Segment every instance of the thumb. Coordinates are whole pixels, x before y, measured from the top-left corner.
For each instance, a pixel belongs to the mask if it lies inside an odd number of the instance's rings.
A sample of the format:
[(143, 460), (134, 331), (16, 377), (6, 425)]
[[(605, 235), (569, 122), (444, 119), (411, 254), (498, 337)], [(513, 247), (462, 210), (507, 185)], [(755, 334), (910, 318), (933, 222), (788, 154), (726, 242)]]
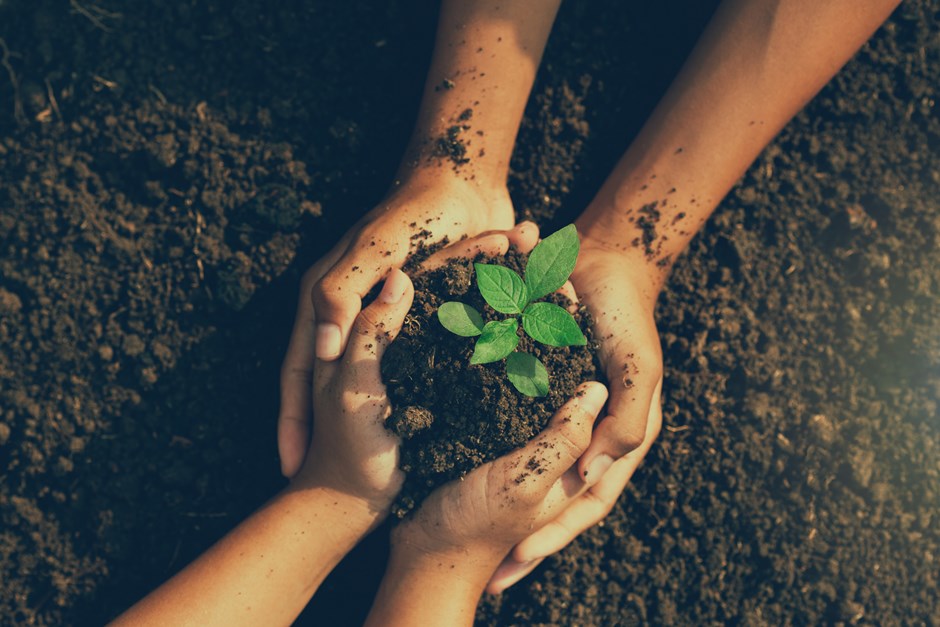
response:
[(389, 243), (388, 250), (372, 241), (372, 245), (363, 248), (356, 237), (347, 253), (312, 289), (312, 300), (317, 322), (315, 344), (317, 359), (331, 362), (343, 354), (354, 322), (361, 311), (362, 299), (391, 267), (399, 267), (404, 260)]
[[(559, 480), (576, 462), (590, 443), (593, 426), (608, 397), (606, 386), (598, 382), (587, 382), (580, 386), (573, 397), (554, 414), (547, 427), (523, 448), (498, 460), (502, 466), (501, 470), (519, 499), (535, 503), (543, 500)], [(579, 479), (576, 486), (565, 486), (565, 491), (574, 494), (580, 487)]]
[(658, 343), (644, 352), (638, 349), (625, 350), (622, 344), (606, 358), (605, 369), (611, 388), (607, 414), (595, 430), (591, 443), (579, 462), (579, 472), (586, 482), (593, 486), (614, 462), (630, 452), (642, 446), (647, 438), (647, 427), (651, 406), (661, 385), (663, 369)]
[[(402, 326), (406, 315), (410, 309), (414, 295), (414, 287), (408, 275), (394, 267), (389, 273), (381, 290), (374, 302), (361, 311), (353, 324), (347, 349), (344, 358), (344, 364), (351, 365), (363, 362), (379, 362), (388, 344), (396, 337)], [(377, 367), (373, 376), (380, 377)]]

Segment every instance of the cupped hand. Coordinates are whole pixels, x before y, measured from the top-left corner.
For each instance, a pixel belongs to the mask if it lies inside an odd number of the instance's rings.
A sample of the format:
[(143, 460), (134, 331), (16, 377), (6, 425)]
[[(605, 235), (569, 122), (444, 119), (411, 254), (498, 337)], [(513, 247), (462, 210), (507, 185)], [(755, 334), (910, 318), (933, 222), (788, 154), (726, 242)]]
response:
[(387, 346), (399, 332), (413, 301), (414, 289), (410, 278), (401, 270), (392, 269), (375, 301), (361, 311), (354, 322), (347, 350), (341, 360), (318, 363), (312, 384), (314, 423), (310, 452), (300, 470), (292, 479), (292, 485), (299, 487), (310, 485), (325, 486), (364, 501), (372, 511), (384, 514), (399, 490), (404, 478), (398, 467), (398, 439), (383, 426), (391, 409), (380, 374), (381, 359)]
[(344, 353), (353, 323), (360, 311), (363, 297), (393, 268), (401, 267), (416, 245), (415, 235), (426, 231), (420, 241), (430, 244), (447, 238), (453, 242), (488, 231), (511, 228), (515, 219), (506, 188), (490, 189), (459, 178), (436, 173), (429, 177), (413, 176), (351, 229), (330, 252), (307, 271), (302, 281), (297, 312), (289, 346), (281, 370), (281, 405), (278, 423), (278, 442), (282, 471), (285, 476), (292, 477), (303, 464), (309, 441), (311, 412), (311, 386), (315, 361), (334, 361)]
[(661, 426), (662, 353), (653, 314), (657, 294), (660, 269), (625, 256), (622, 252), (583, 238), (581, 250), (571, 281), (577, 294), (594, 318), (595, 337), (600, 341), (599, 358), (610, 389), (606, 414), (598, 424), (590, 443), (578, 463), (578, 471), (589, 488), (554, 519), (519, 543), (506, 558), (489, 581), (488, 592), (499, 593), (526, 576), (547, 556), (559, 551), (585, 530), (600, 522), (610, 511), (659, 434)]
[[(386, 429), (384, 424), (391, 411), (380, 372), (381, 359), (387, 346), (398, 334), (414, 298), (414, 287), (408, 276), (400, 270), (392, 268), (374, 302), (361, 311), (354, 322), (347, 347), (341, 359), (329, 362), (318, 361), (313, 378), (313, 437), (302, 468), (294, 477), (294, 484), (318, 483), (365, 500), (375, 511), (384, 514), (400, 487), (403, 477), (398, 467), (399, 439)], [(487, 233), (460, 241), (433, 254), (421, 264), (417, 272), (427, 272), (457, 257), (473, 257), (478, 254), (502, 255), (512, 246), (523, 252), (529, 252), (538, 240), (538, 229), (532, 222), (524, 222), (508, 231)]]
[(449, 483), (433, 492), (412, 517), (399, 525), (392, 534), (393, 551), (407, 554), (410, 562), (451, 562), (461, 578), (478, 581), (481, 589), (505, 555), (516, 543), (554, 519), (581, 496), (587, 487), (577, 469), (577, 461), (590, 443), (592, 427), (607, 398), (606, 387), (596, 381), (581, 385), (575, 396), (554, 415), (546, 429), (525, 446), (476, 469), (460, 480)]

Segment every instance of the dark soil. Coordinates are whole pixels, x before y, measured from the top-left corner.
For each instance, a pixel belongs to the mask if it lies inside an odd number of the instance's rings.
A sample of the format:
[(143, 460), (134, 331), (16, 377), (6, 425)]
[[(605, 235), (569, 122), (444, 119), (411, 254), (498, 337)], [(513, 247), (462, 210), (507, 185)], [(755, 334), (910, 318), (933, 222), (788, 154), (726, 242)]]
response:
[[(441, 268), (415, 277), (415, 300), (399, 336), (388, 348), (382, 362), (382, 374), (393, 409), (387, 426), (403, 438), (400, 465), (408, 477), (392, 512), (402, 518), (437, 487), (465, 475), (477, 467), (522, 446), (544, 429), (554, 412), (571, 397), (580, 383), (596, 379), (595, 348), (588, 314), (583, 310), (574, 314), (588, 340), (587, 346), (551, 347), (532, 340), (520, 330), (521, 339), (516, 350), (537, 356), (549, 371), (550, 387), (548, 395), (536, 399), (517, 392), (506, 377), (504, 361), (480, 365), (469, 364), (476, 338), (460, 337), (446, 330), (437, 319), (437, 309), (442, 303), (454, 300), (468, 304), (483, 313), (486, 321), (506, 318), (487, 305), (477, 288), (471, 260), (455, 260)], [(527, 257), (513, 250), (506, 257), (480, 258), (474, 261), (504, 265), (522, 275)], [(571, 302), (556, 294), (548, 299), (566, 307)], [(519, 481), (525, 480), (525, 471), (520, 471)]]
[[(284, 484), (278, 473), (275, 433), (279, 365), (290, 331), (301, 273), (386, 192), (405, 148), (426, 72), (436, 17), (425, 2), (345, 3), (304, 0), (264, 3), (248, 0), (2, 0), (0, 15), (0, 126), (0, 623), (100, 625), (173, 573)], [(663, 434), (610, 516), (503, 596), (483, 600), (479, 625), (792, 624), (940, 625), (940, 424), (940, 8), (935, 0), (909, 0), (756, 162), (675, 266), (657, 312), (666, 357)], [(583, 208), (662, 94), (717, 2), (564, 2), (520, 133), (509, 182), (517, 213), (552, 231)], [(362, 621), (382, 572), (385, 548), (382, 529), (352, 554), (325, 583), (298, 624), (355, 625)]]

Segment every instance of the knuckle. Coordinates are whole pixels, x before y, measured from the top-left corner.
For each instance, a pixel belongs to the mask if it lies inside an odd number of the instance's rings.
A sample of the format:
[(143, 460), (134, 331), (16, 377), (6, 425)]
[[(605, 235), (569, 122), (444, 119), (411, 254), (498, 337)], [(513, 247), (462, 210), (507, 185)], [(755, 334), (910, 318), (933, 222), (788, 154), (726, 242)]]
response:
[(354, 327), (355, 332), (362, 335), (373, 333), (378, 328), (384, 325), (384, 320), (377, 310), (376, 306), (370, 306), (362, 310), (357, 317)]
[(544, 500), (547, 491), (542, 487), (532, 482), (523, 480), (513, 499), (522, 505), (529, 507), (534, 507)]
[[(565, 453), (572, 459), (577, 459), (587, 448), (590, 443), (590, 434), (588, 429), (582, 427), (582, 419), (575, 418), (571, 418), (571, 422), (565, 424), (558, 430), (558, 444), (563, 448)], [(588, 412), (581, 412), (586, 416)]]
[(596, 493), (592, 490), (585, 492), (585, 497), (591, 501), (593, 508), (597, 513), (593, 516), (588, 524), (584, 528), (586, 529), (597, 524), (606, 518), (612, 510), (618, 497), (612, 498), (606, 498)]
[(329, 273), (318, 281), (314, 286), (311, 292), (313, 303), (318, 316), (324, 315), (328, 316), (343, 315), (348, 309), (348, 295), (342, 277), (336, 277), (333, 273)]
[(281, 410), (283, 411), (279, 414), (279, 423), (282, 424), (293, 423), (297, 423), (302, 425), (307, 423), (306, 418), (292, 411)]
[(328, 300), (337, 284), (333, 279), (331, 274), (327, 273), (314, 283), (311, 290), (314, 300)]
[(646, 436), (645, 429), (638, 429), (634, 426), (626, 429), (618, 430), (612, 434), (611, 440), (621, 453), (624, 454), (640, 448), (646, 440)]
[(536, 506), (543, 500), (547, 491), (538, 479), (525, 468), (520, 458), (519, 463), (505, 468), (500, 472), (490, 476), (490, 493), (501, 494), (505, 497), (502, 506), (506, 509), (519, 511), (519, 507), (526, 509)]
[(301, 290), (306, 293), (310, 291), (322, 276), (323, 274), (318, 264), (316, 264), (309, 268), (304, 274), (301, 281)]
[(280, 368), (280, 378), (282, 387), (286, 387), (298, 381), (308, 381), (312, 376), (312, 369), (310, 368), (299, 366), (289, 360), (285, 359)]
[(324, 285), (324, 279), (322, 278), (315, 281), (306, 291), (314, 306), (315, 310), (323, 306), (321, 305), (328, 300), (328, 292)]
[(379, 224), (373, 222), (362, 227), (354, 237), (351, 244), (351, 249), (363, 255), (363, 258), (372, 258), (379, 255), (384, 255), (386, 240), (386, 234)]

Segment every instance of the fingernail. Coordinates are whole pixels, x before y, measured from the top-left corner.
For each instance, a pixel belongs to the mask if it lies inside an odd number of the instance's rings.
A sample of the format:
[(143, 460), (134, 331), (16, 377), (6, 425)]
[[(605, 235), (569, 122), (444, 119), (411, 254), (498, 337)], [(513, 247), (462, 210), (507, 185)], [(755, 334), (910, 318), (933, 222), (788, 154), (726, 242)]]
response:
[(585, 482), (592, 486), (598, 482), (612, 465), (614, 460), (609, 455), (601, 454), (596, 457), (589, 465), (585, 473)]
[(388, 276), (378, 297), (381, 302), (388, 304), (393, 304), (399, 302), (403, 296), (407, 288), (407, 278), (404, 272), (397, 269), (392, 269)]
[(322, 323), (317, 325), (315, 345), (316, 349), (316, 354), (319, 359), (328, 360), (334, 359), (339, 356), (341, 345), (341, 332), (339, 326), (333, 323)]

